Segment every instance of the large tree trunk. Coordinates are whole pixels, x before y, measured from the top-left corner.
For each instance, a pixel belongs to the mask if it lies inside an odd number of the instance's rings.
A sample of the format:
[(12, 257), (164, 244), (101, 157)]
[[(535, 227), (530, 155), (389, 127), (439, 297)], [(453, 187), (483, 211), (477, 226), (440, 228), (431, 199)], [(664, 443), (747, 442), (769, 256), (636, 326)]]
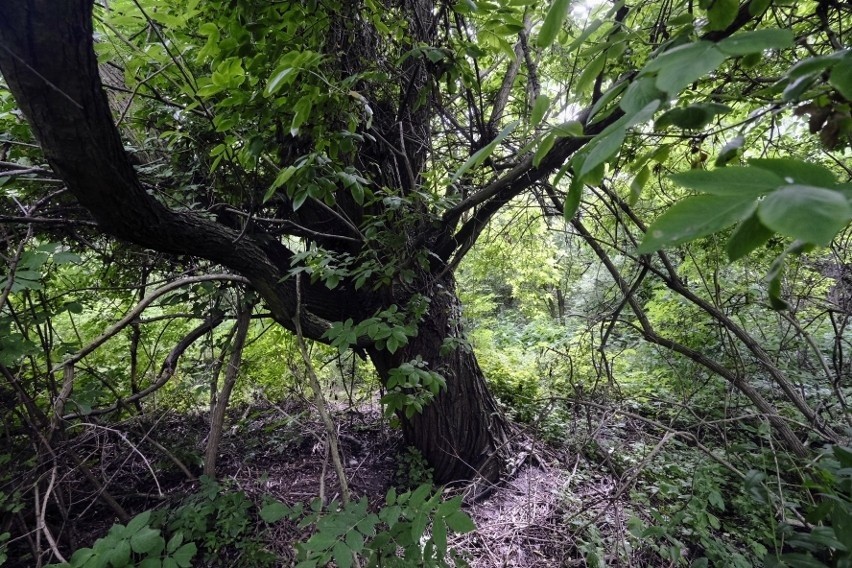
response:
[[(294, 254), (277, 238), (252, 226), (240, 228), (191, 211), (174, 209), (155, 199), (138, 178), (127, 155), (103, 90), (92, 42), (92, 0), (20, 0), (0, 6), (0, 70), (38, 140), (54, 172), (66, 182), (68, 190), (91, 212), (102, 232), (162, 252), (206, 258), (246, 276), (279, 323), (291, 330), (296, 316), (306, 337), (321, 340), (333, 321), (364, 318), (392, 304), (404, 305), (404, 299), (383, 288), (375, 298), (342, 285), (332, 290), (303, 276), (292, 277), (290, 271)], [(509, 427), (488, 390), (474, 355), (463, 348), (441, 355), (445, 338), (461, 338), (460, 307), (451, 275), (436, 278), (426, 275), (420, 281), (429, 283), (430, 310), (410, 344), (393, 354), (367, 346), (381, 376), (387, 378), (390, 370), (418, 355), (445, 378), (448, 387), (420, 414), (403, 421), (406, 438), (431, 462), (438, 482), (470, 478), (478, 473), (491, 482), (500, 477), (507, 453)], [(387, 113), (386, 139), (404, 138), (410, 155), (406, 157), (409, 174), (402, 182), (393, 171), (379, 184), (413, 189), (426, 162), (429, 118), (428, 106), (417, 103), (417, 95), (425, 83), (423, 64), (411, 58), (403, 74), (407, 88), (402, 95), (405, 120), (397, 123), (396, 113)], [(328, 206), (312, 208), (324, 214), (313, 219), (307, 203), (299, 212), (303, 222), (322, 229), (317, 235), (338, 231), (329, 241), (336, 244), (348, 230), (338, 222), (342, 215), (328, 216)], [(429, 38), (431, 1), (413, 0), (405, 7), (417, 14), (418, 38)], [(374, 148), (361, 152), (365, 170), (387, 158), (388, 149)], [(413, 235), (423, 234), (431, 222), (424, 208), (422, 221), (400, 230)], [(363, 212), (357, 210), (346, 213), (349, 219), (360, 219)], [(353, 204), (351, 199), (335, 204), (344, 208)], [(391, 168), (377, 167), (381, 177)]]
[(487, 387), (484, 375), (472, 351), (462, 339), (461, 306), (455, 291), (455, 282), (449, 275), (431, 287), (429, 310), (419, 328), (417, 336), (410, 339), (409, 344), (392, 355), (386, 350), (370, 349), (370, 356), (382, 378), (387, 380), (389, 371), (419, 356), (427, 363), (429, 369), (440, 374), (446, 380), (446, 388), (423, 411), (408, 419), (401, 417), (406, 441), (420, 451), (434, 469), (435, 481), (442, 483), (479, 476), (494, 482), (502, 476), (509, 450), (511, 429)]

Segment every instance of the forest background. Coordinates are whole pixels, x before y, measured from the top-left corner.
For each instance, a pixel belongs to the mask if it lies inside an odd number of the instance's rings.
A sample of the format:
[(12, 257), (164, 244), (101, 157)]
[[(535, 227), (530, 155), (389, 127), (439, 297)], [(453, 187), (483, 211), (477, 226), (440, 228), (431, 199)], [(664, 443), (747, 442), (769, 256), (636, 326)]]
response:
[(0, 563), (15, 566), (412, 565), (849, 566), (852, 561), (852, 472), (850, 382), (852, 79), (849, 4), (833, 1), (588, 2), (364, 0), (339, 6), (314, 0), (296, 2), (123, 0), (112, 2), (26, 0), (0, 8), (0, 235), (4, 265), (0, 286)]

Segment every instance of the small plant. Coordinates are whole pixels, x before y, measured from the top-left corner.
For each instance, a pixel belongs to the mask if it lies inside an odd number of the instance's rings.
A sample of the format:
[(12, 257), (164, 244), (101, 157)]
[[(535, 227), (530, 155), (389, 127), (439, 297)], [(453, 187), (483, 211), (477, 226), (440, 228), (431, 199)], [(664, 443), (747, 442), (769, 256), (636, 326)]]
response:
[(427, 369), (427, 364), (419, 357), (403, 364), (389, 372), (389, 376), (386, 384), (387, 394), (381, 398), (381, 403), (385, 405), (385, 412), (389, 417), (399, 411), (403, 412), (406, 418), (410, 418), (419, 413), (438, 395), (441, 390), (446, 388), (446, 380), (436, 372)]
[(412, 446), (408, 446), (398, 457), (398, 463), (395, 477), (397, 482), (397, 486), (406, 489), (415, 487), (424, 484), (432, 485), (434, 470), (429, 466), (428, 462), (418, 450)]
[(826, 455), (805, 485), (819, 498), (804, 519), (811, 525), (807, 531), (796, 531), (792, 525), (785, 524), (780, 527), (780, 533), (787, 545), (793, 552), (768, 557), (765, 564), (769, 568), (781, 567), (800, 568), (825, 568), (829, 567), (846, 568), (852, 567), (852, 447), (834, 446)]
[(304, 542), (296, 544), (299, 562), (296, 568), (313, 568), (327, 565), (332, 560), (338, 568), (349, 568), (354, 565), (372, 567), (399, 567), (418, 566), (435, 567), (456, 566), (466, 564), (452, 551), (448, 550), (447, 538), (449, 533), (464, 533), (472, 531), (475, 527), (469, 516), (461, 510), (461, 495), (443, 502), (441, 490), (434, 492), (431, 484), (425, 484), (412, 491), (398, 494), (393, 487), (387, 492), (385, 505), (376, 513), (369, 513), (366, 497), (343, 505), (333, 502), (324, 509), (320, 500), (314, 500), (308, 513), (300, 503), (292, 508), (278, 502), (268, 503), (261, 511), (261, 517), (268, 522), (275, 522), (284, 517), (299, 521), (299, 528), (314, 527), (315, 533)]
[(82, 548), (75, 551), (67, 563), (51, 565), (56, 568), (127, 568), (131, 567), (148, 568), (160, 567), (165, 568), (190, 568), (197, 551), (196, 543), (190, 542), (184, 543), (184, 538), (181, 532), (176, 533), (166, 542), (159, 529), (151, 527), (151, 511), (145, 511), (132, 519), (126, 526), (118, 524), (114, 525), (106, 536), (96, 541), (92, 548)]
[(175, 510), (169, 517), (167, 524), (169, 530), (183, 534), (189, 539), (198, 543), (205, 561), (212, 562), (220, 560), (226, 550), (237, 551), (242, 566), (265, 566), (271, 564), (275, 558), (273, 554), (264, 549), (263, 544), (255, 533), (252, 520), (254, 505), (242, 491), (231, 491), (206, 476), (202, 476), (200, 491), (189, 498), (186, 503)]

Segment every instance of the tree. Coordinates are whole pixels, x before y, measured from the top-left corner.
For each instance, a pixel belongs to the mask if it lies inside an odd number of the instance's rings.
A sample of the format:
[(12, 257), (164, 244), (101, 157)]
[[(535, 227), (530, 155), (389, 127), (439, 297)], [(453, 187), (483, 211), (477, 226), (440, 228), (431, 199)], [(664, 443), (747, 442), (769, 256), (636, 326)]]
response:
[[(281, 326), (304, 336), (369, 356), (389, 390), (388, 402), (400, 415), (406, 439), (425, 455), (441, 483), (478, 474), (495, 481), (505, 470), (512, 432), (488, 390), (474, 354), (465, 348), (453, 271), (495, 214), (523, 192), (534, 192), (541, 202), (574, 218), (585, 185), (595, 185), (630, 134), (657, 115), (686, 130), (699, 130), (724, 110), (710, 99), (666, 110), (688, 88), (728, 63), (793, 46), (793, 34), (777, 29), (750, 31), (775, 10), (770, 2), (706, 3), (698, 21), (690, 3), (632, 9), (618, 2), (581, 29), (568, 16), (569, 2), (556, 0), (539, 14), (530, 2), (432, 2), (428, 0), (365, 0), (334, 8), (313, 1), (270, 3), (237, 0), (220, 5), (149, 3), (95, 7), (90, 0), (29, 0), (2, 7), (0, 22), (0, 70), (53, 170), (105, 234), (152, 250), (207, 259), (246, 277)], [(112, 91), (126, 94), (130, 102), (111, 105), (103, 86), (114, 68), (123, 68), (126, 85), (112, 83)], [(569, 94), (564, 110), (551, 101), (553, 84), (568, 76)], [(571, 70), (543, 55), (551, 48), (573, 57)], [(826, 35), (839, 8), (825, 3)], [(843, 91), (849, 82), (834, 70), (829, 77)], [(129, 115), (137, 124), (129, 128), (121, 124)], [(153, 134), (168, 143), (145, 140)], [(638, 42), (629, 54), (627, 40)], [(155, 161), (169, 165), (156, 172)], [(803, 99), (800, 91), (787, 104)]]

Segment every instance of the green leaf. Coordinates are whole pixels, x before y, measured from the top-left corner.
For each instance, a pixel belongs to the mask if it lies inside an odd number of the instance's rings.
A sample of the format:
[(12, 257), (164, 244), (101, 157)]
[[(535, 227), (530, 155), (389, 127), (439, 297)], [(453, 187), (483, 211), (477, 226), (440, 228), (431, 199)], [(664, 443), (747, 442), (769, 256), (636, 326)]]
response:
[(585, 67), (577, 79), (573, 87), (574, 94), (579, 95), (585, 93), (593, 83), (593, 82), (603, 69), (607, 58), (607, 52), (602, 52)]
[(701, 40), (700, 41), (680, 46), (665, 52), (654, 59), (643, 69), (642, 74), (657, 72), (656, 86), (673, 98), (686, 86), (714, 70), (726, 59), (726, 55), (721, 52), (712, 42)]
[(455, 183), (465, 173), (472, 168), (477, 166), (490, 156), (499, 143), (512, 133), (518, 124), (518, 121), (513, 121), (506, 126), (495, 138), (495, 139), (472, 155), (452, 176), (450, 183)]
[(745, 137), (738, 135), (726, 143), (721, 150), (715, 161), (715, 166), (720, 167), (724, 166), (741, 154), (745, 141)]
[(332, 552), (335, 564), (339, 568), (351, 568), (353, 561), (352, 551), (342, 542), (336, 542), (333, 547)]
[(160, 531), (146, 526), (141, 529), (131, 537), (130, 542), (133, 551), (139, 554), (145, 554), (150, 553), (164, 546), (164, 540), (160, 535)]
[(275, 523), (288, 515), (290, 511), (289, 507), (278, 501), (273, 501), (262, 507), (259, 513), (260, 516), (263, 521), (269, 524)]
[(730, 112), (732, 110), (727, 106), (714, 103), (700, 103), (672, 109), (663, 114), (655, 123), (655, 129), (661, 130), (673, 124), (679, 128), (697, 130), (702, 128), (712, 121), (716, 115)]
[(712, 3), (707, 12), (710, 30), (723, 30), (733, 23), (736, 18), (739, 8), (739, 4), (738, 0), (712, 0)]
[(268, 82), (265, 89), (264, 94), (268, 97), (277, 93), (284, 84), (288, 83), (287, 78), (291, 79), (295, 78), (295, 74), (298, 70), (292, 67), (288, 67), (278, 71)]
[(462, 511), (458, 511), (446, 517), (445, 518), (446, 524), (453, 532), (463, 534), (475, 530), (476, 526), (470, 517)]
[(181, 568), (190, 568), (192, 565), (192, 561), (197, 552), (197, 547), (195, 543), (191, 542), (185, 544), (170, 555)]
[(436, 546), (439, 551), (446, 551), (447, 547), (447, 527), (443, 519), (437, 518), (433, 521), (432, 536)]
[(568, 13), (570, 2), (569, 0), (554, 0), (546, 16), (536, 41), (538, 48), (546, 48), (550, 46), (556, 38)]
[(730, 237), (726, 245), (726, 250), (729, 260), (732, 262), (742, 258), (760, 246), (767, 242), (774, 232), (761, 223), (757, 215), (753, 214), (739, 224)]
[(779, 233), (810, 243), (827, 246), (838, 232), (846, 226), (852, 218), (852, 208), (844, 195), (839, 192), (819, 187), (795, 184), (785, 186), (764, 198), (758, 209), (760, 220), (769, 228)]
[(294, 115), (290, 129), (291, 136), (297, 136), (301, 127), (309, 117), (313, 106), (314, 99), (314, 95), (303, 95), (293, 107)]
[(711, 195), (698, 195), (680, 201), (655, 220), (648, 229), (642, 242), (636, 251), (640, 254), (648, 254), (667, 246), (675, 245), (717, 232), (733, 224), (751, 214), (755, 207), (755, 198), (751, 196)]
[(662, 100), (666, 95), (656, 87), (654, 78), (649, 76), (643, 76), (632, 82), (627, 89), (619, 104), (620, 108), (627, 114), (632, 115), (638, 113), (649, 104), (656, 100)]
[(569, 121), (553, 127), (552, 132), (558, 136), (563, 137), (579, 137), (583, 135), (583, 125), (578, 121)]
[(563, 208), (563, 215), (566, 222), (570, 222), (578, 211), (582, 197), (583, 185), (582, 178), (575, 176), (572, 180), (567, 194), (565, 200)]
[(770, 49), (781, 49), (793, 46), (794, 35), (789, 29), (765, 29), (738, 33), (724, 39), (716, 45), (724, 53), (731, 56), (740, 56), (764, 51)]
[(127, 525), (125, 534), (129, 536), (135, 534), (145, 527), (149, 525), (151, 514), (150, 510), (139, 514), (130, 521)]
[(754, 198), (772, 191), (785, 184), (784, 179), (773, 173), (760, 168), (736, 166), (729, 166), (708, 171), (702, 170), (692, 170), (671, 175), (670, 179), (679, 185), (704, 193), (722, 196), (750, 196)]
[(539, 145), (533, 157), (533, 166), (538, 167), (542, 161), (554, 146), (556, 139), (556, 135), (552, 133), (546, 135)]
[(825, 167), (815, 164), (787, 158), (777, 158), (775, 159), (755, 159), (749, 160), (749, 164), (772, 172), (784, 180), (784, 184), (802, 184), (826, 187), (834, 185), (836, 181), (835, 174)]
[(647, 166), (643, 166), (639, 171), (631, 182), (630, 187), (630, 196), (628, 200), (628, 204), (633, 205), (637, 202), (642, 190), (650, 176), (650, 170)]
[(852, 101), (852, 55), (847, 55), (843, 60), (835, 65), (832, 69), (829, 78), (829, 83), (848, 101)]
[(828, 568), (827, 565), (821, 562), (809, 554), (793, 553), (785, 554), (780, 557), (784, 564), (793, 568)]
[(171, 553), (180, 547), (183, 542), (183, 533), (179, 531), (173, 535), (168, 542), (166, 548), (166, 553)]
[(541, 94), (536, 99), (533, 105), (530, 118), (530, 122), (533, 127), (537, 126), (542, 120), (550, 105), (550, 100), (547, 95)]

